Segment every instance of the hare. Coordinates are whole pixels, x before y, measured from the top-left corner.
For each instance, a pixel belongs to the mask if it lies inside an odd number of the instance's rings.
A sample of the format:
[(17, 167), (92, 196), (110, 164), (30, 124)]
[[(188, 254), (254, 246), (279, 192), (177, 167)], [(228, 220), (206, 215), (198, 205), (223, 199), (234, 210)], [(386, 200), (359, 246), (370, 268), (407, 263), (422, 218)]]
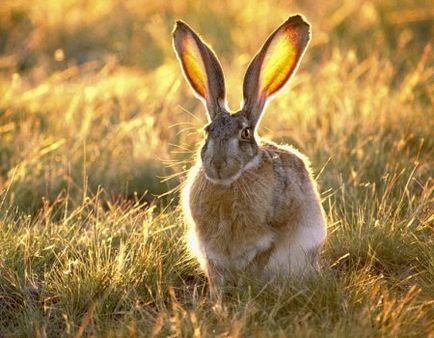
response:
[(226, 105), (224, 75), (219, 62), (214, 53), (188, 25), (178, 20), (173, 33), (173, 45), (185, 77), (195, 93), (206, 106), (209, 123), (205, 128), (206, 137), (196, 164), (190, 171), (182, 195), (185, 216), (189, 224), (192, 251), (197, 258), (209, 281), (211, 293), (215, 292), (227, 282), (236, 282), (246, 273), (263, 284), (277, 277), (301, 276), (319, 269), (319, 253), (326, 236), (326, 223), (315, 181), (312, 177), (306, 157), (290, 146), (282, 146), (259, 139), (256, 130), (267, 102), (286, 84), (297, 68), (310, 38), (310, 26), (300, 14), (290, 17), (271, 34), (249, 65), (244, 78), (243, 89), (244, 103), (239, 111), (231, 114)]

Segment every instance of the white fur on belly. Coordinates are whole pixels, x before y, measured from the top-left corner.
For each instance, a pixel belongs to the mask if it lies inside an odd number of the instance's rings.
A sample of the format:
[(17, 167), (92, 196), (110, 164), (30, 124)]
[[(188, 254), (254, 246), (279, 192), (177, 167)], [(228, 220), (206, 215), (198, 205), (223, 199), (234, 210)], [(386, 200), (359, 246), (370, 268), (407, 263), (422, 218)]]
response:
[(321, 217), (316, 220), (316, 224), (300, 224), (299, 228), (295, 234), (288, 238), (284, 238), (280, 242), (276, 243), (275, 248), (269, 262), (266, 267), (267, 272), (272, 275), (285, 275), (293, 273), (301, 273), (312, 269), (311, 260), (309, 256), (313, 250), (316, 250), (320, 248), (324, 241), (326, 233), (326, 229), (322, 217)]

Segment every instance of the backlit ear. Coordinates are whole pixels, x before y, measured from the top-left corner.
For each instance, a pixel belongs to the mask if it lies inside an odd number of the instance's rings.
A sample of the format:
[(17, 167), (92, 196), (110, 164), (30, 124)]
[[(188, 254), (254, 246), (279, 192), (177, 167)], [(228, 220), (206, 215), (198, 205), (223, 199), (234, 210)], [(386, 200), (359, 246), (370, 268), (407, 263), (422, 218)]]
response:
[(184, 73), (185, 77), (198, 97), (205, 103), (211, 121), (217, 113), (225, 108), (225, 87), (223, 71), (218, 60), (213, 52), (188, 25), (181, 21), (177, 21), (173, 34), (173, 42), (174, 48)]
[(310, 25), (300, 15), (296, 15), (289, 18), (276, 30), (271, 34), (262, 47), (250, 63), (245, 75), (243, 88), (244, 102), (243, 110), (247, 115), (253, 126), (257, 125), (267, 100), (281, 89), (283, 88), (297, 68), (303, 55), (305, 49), (310, 39)]

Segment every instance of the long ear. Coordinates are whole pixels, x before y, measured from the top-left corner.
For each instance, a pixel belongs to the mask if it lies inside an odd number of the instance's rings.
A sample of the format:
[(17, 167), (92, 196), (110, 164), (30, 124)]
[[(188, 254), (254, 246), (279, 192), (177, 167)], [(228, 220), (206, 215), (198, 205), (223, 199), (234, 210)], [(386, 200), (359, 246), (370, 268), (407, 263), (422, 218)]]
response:
[(225, 93), (225, 85), (223, 72), (219, 62), (213, 51), (200, 38), (188, 25), (181, 21), (177, 21), (173, 34), (173, 45), (185, 76), (197, 96), (205, 103), (211, 121), (219, 111), (225, 108), (226, 104)]
[(295, 15), (290, 17), (278, 28), (270, 35), (260, 50), (252, 60), (246, 72), (243, 87), (244, 103), (243, 110), (253, 126), (257, 125), (266, 102), (271, 96), (283, 88), (297, 68), (303, 55), (305, 49), (310, 39), (310, 25), (299, 15)]

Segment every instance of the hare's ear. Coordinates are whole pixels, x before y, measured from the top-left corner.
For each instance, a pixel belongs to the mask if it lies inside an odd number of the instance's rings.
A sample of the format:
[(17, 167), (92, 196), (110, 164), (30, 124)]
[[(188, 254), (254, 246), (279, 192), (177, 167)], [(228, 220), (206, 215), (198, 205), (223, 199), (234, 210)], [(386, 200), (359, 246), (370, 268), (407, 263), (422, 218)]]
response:
[(244, 80), (243, 89), (244, 103), (243, 110), (251, 122), (252, 126), (256, 126), (259, 120), (267, 100), (284, 86), (288, 81), (297, 68), (303, 55), (305, 49), (310, 39), (310, 25), (299, 15), (295, 15), (290, 17), (278, 28), (270, 35), (260, 50), (252, 60), (246, 72)]
[(217, 58), (214, 53), (187, 24), (181, 21), (177, 21), (173, 34), (173, 45), (185, 76), (197, 96), (205, 103), (211, 121), (218, 112), (225, 108), (226, 104), (225, 97), (225, 87), (223, 71)]

